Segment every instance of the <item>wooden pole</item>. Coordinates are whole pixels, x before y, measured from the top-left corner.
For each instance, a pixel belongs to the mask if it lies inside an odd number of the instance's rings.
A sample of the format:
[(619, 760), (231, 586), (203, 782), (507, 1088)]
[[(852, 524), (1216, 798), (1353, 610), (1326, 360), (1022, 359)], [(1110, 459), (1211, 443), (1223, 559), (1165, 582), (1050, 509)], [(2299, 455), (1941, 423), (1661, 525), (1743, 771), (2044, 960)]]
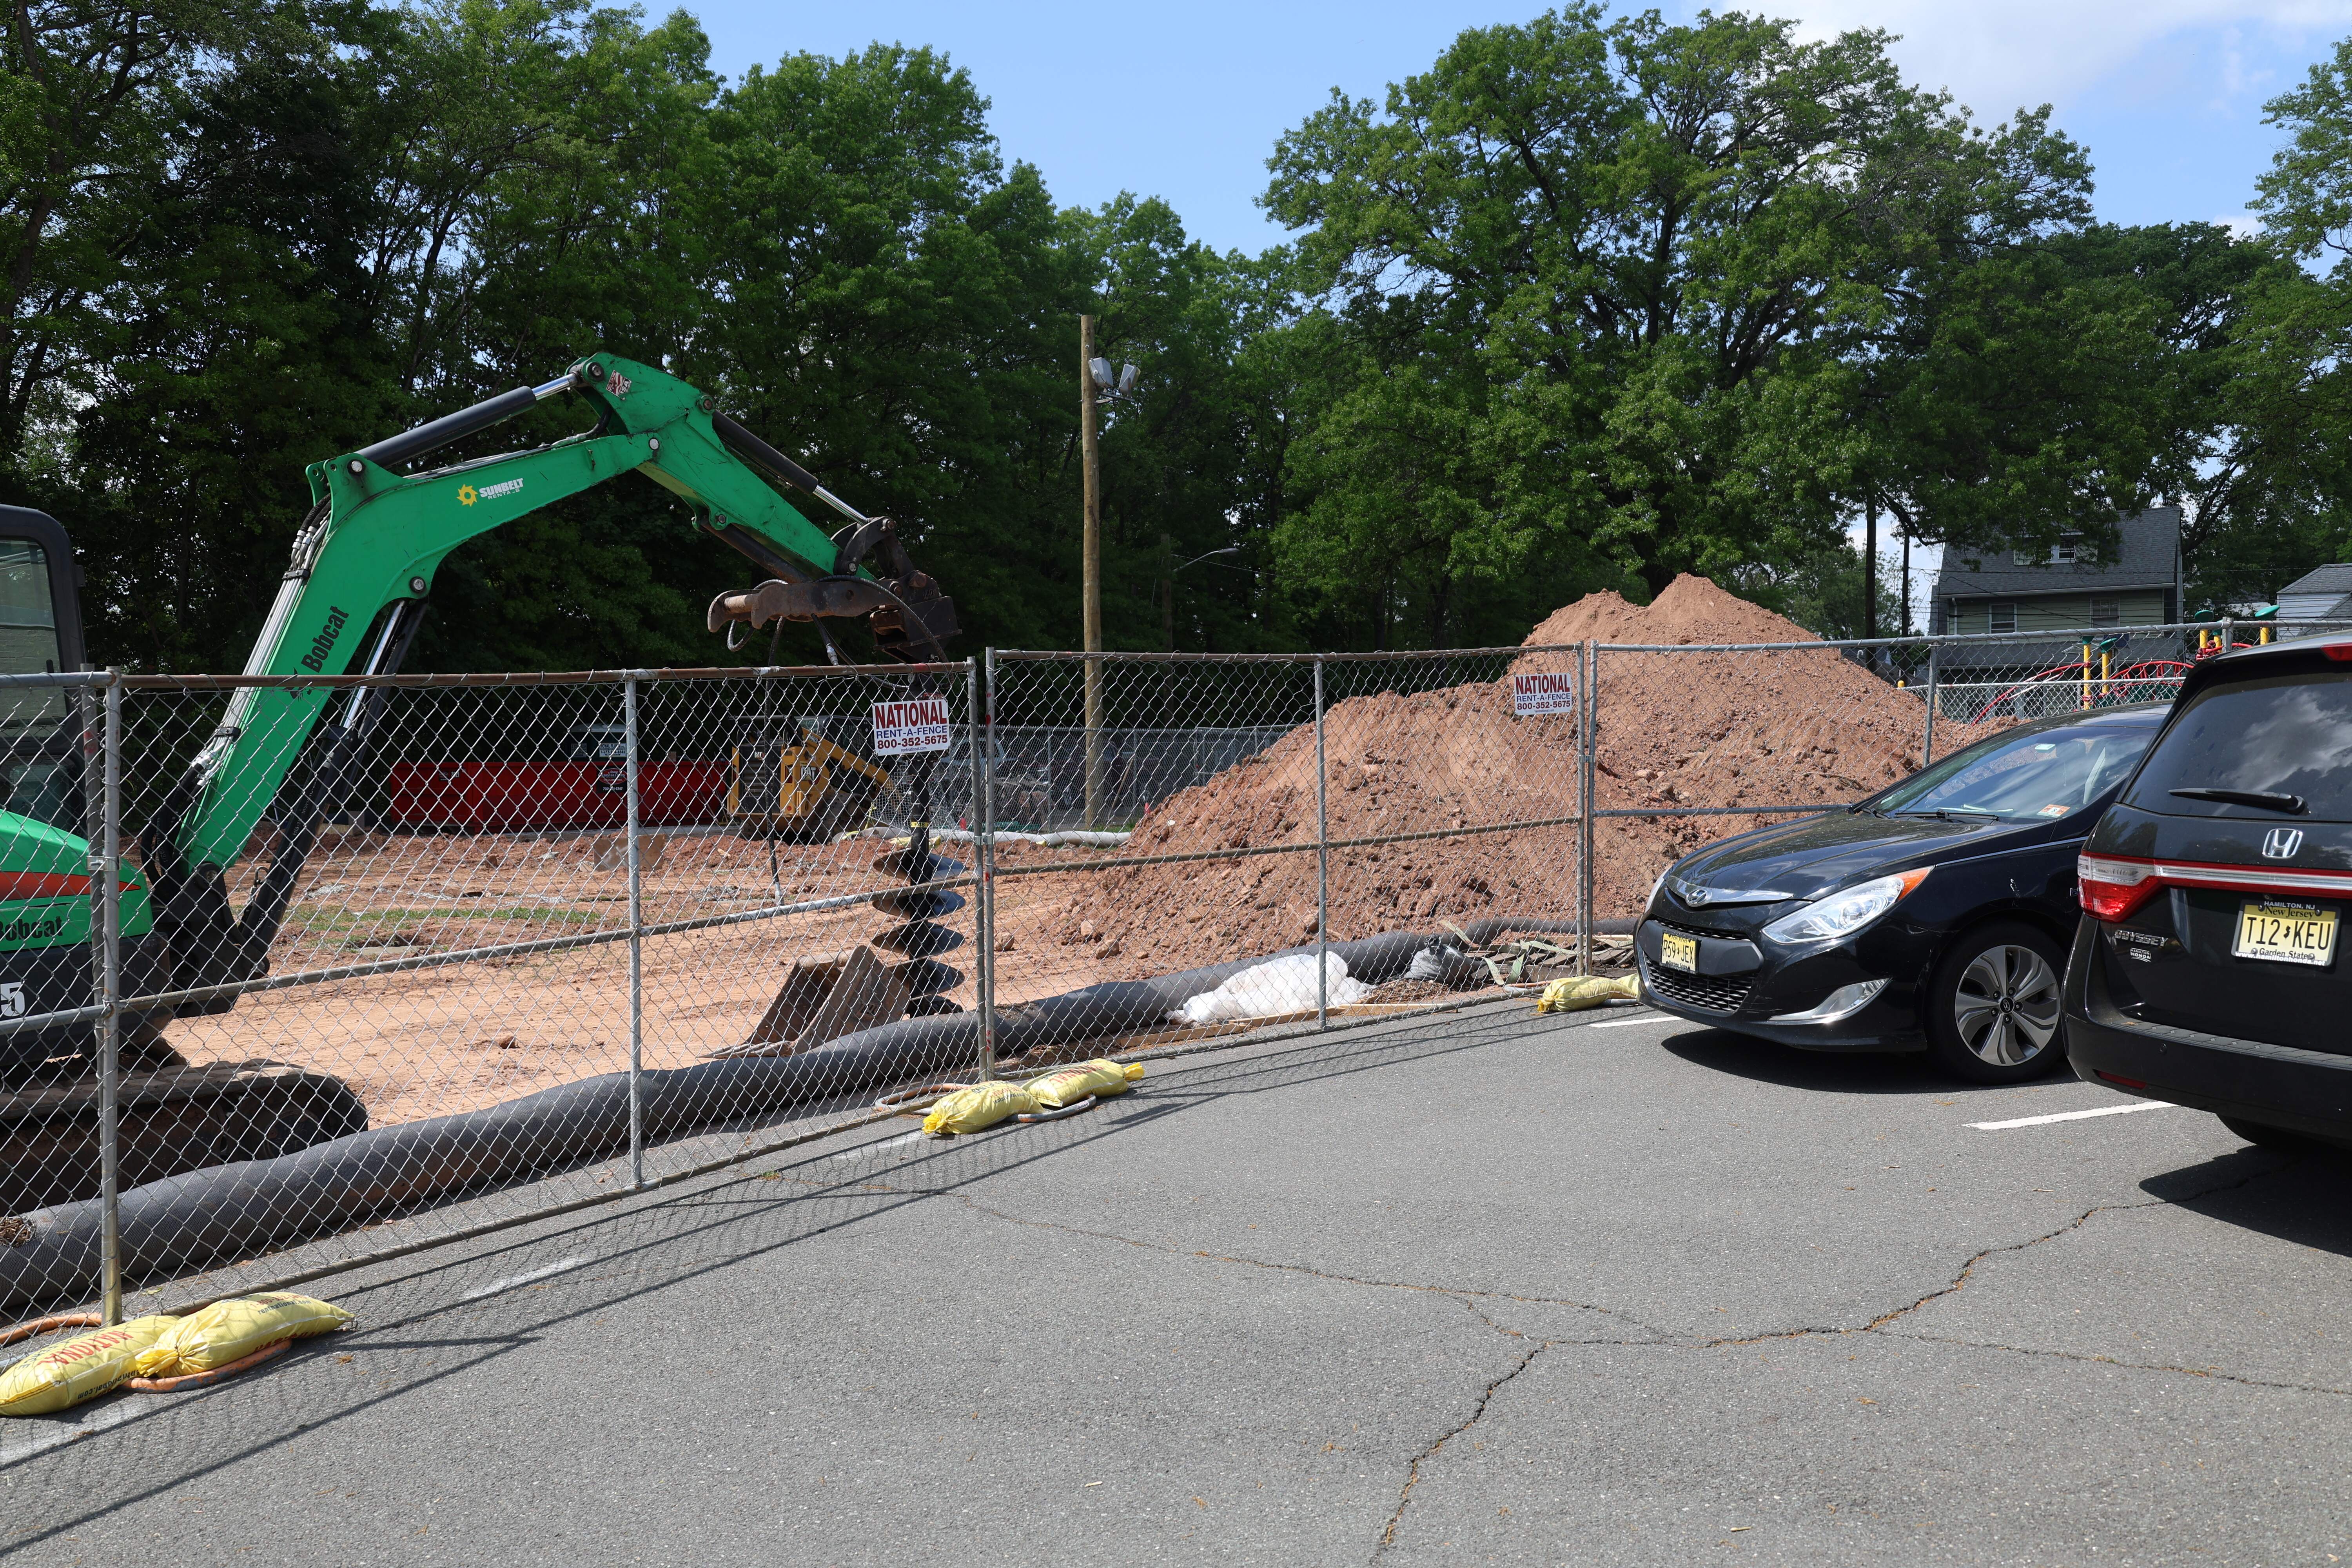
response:
[[(1100, 489), (1097, 429), (1097, 393), (1093, 374), (1095, 317), (1080, 316), (1081, 434), (1084, 510), (1082, 560), (1083, 584), (1083, 629), (1085, 652), (1095, 656), (1102, 651), (1100, 575)], [(1102, 671), (1099, 659), (1089, 658), (1085, 664), (1084, 684), (1085, 730), (1085, 827), (1097, 829), (1101, 821), (1103, 771), (1101, 749)]]
[[(1876, 567), (1875, 550), (1878, 512), (1874, 498), (1866, 505), (1866, 513), (1864, 587), (1864, 596), (1863, 637), (1874, 639), (1878, 635), (1876, 593)], [(1871, 657), (1874, 662), (1879, 655), (1874, 650)]]

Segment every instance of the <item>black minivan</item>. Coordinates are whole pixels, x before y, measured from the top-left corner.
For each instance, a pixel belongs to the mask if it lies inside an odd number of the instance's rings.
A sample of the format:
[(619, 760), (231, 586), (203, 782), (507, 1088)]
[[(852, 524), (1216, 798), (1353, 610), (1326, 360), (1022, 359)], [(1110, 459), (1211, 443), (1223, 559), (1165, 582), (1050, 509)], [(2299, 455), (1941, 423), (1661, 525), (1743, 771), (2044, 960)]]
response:
[(2256, 1143), (2352, 1142), (2352, 981), (2340, 960), (2342, 916), (2352, 902), (2352, 638), (2315, 638), (2239, 651), (2201, 665), (2189, 674), (2169, 719), (2117, 800), (2086, 841), (2077, 869), (2082, 920), (2071, 952), (2063, 1002), (2071, 1060), (2083, 1079), (2217, 1113), (2232, 1131)]

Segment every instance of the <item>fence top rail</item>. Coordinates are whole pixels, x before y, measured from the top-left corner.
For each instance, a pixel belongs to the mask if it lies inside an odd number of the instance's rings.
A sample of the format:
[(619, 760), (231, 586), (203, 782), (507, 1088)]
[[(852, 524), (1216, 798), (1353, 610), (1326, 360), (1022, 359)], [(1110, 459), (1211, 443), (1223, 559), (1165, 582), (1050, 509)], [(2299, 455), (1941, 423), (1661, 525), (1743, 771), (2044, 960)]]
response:
[(0, 689), (17, 688), (52, 688), (86, 685), (99, 687), (110, 686), (116, 681), (116, 675), (110, 670), (86, 669), (74, 671), (0, 674)]
[(1433, 661), (1484, 657), (1581, 653), (1583, 643), (1360, 652), (1235, 653), (1232, 654), (1114, 650), (992, 650), (997, 662), (1134, 662), (1138, 663), (1266, 665), (1362, 662)]
[(632, 679), (644, 682), (667, 682), (869, 677), (892, 678), (943, 673), (962, 674), (972, 667), (966, 662), (825, 666), (633, 668), (601, 670), (370, 675), (227, 675), (171, 674), (125, 675), (119, 678), (126, 689), (152, 690), (221, 689), (242, 688), (285, 689), (541, 687), (617, 683)]
[(1989, 633), (1918, 635), (1893, 637), (1725, 644), (1596, 644), (1596, 652), (1641, 652), (1645, 653), (1834, 650), (1865, 648), (1995, 645), (2032, 647), (2198, 631), (2299, 631), (2352, 630), (2352, 621), (2333, 620), (2263, 621), (2238, 619), (2160, 624), (2153, 626), (2105, 626)]

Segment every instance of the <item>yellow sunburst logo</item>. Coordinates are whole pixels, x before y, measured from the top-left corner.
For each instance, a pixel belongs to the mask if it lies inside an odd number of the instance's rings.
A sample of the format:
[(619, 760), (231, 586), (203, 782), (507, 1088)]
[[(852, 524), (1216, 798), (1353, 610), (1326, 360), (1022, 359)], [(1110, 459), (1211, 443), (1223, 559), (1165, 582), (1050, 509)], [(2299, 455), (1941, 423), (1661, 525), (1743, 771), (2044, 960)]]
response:
[(462, 505), (468, 507), (475, 505), (478, 498), (478, 493), (474, 486), (463, 485), (457, 492), (457, 498)]

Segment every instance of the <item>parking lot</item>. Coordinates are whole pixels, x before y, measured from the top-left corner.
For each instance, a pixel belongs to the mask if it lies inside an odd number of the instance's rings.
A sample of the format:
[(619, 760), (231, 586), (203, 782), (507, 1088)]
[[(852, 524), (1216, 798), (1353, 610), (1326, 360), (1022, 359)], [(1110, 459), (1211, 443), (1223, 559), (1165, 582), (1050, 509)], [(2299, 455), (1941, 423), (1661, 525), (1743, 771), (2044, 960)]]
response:
[(2063, 1077), (1998, 1090), (1962, 1088), (1910, 1058), (1799, 1055), (1638, 1010), (1536, 1018), (1526, 1002), (1156, 1062), (1137, 1094), (1071, 1121), (932, 1143), (885, 1123), (719, 1179), (313, 1286), (362, 1320), (248, 1377), (185, 1396), (121, 1394), (0, 1433), (9, 1550), (26, 1563), (1244, 1562), (2325, 1563), (2352, 1552), (2352, 1387), (2344, 1311), (2352, 1177), (2330, 1163), (2254, 1152), (2202, 1113), (2143, 1104)]

